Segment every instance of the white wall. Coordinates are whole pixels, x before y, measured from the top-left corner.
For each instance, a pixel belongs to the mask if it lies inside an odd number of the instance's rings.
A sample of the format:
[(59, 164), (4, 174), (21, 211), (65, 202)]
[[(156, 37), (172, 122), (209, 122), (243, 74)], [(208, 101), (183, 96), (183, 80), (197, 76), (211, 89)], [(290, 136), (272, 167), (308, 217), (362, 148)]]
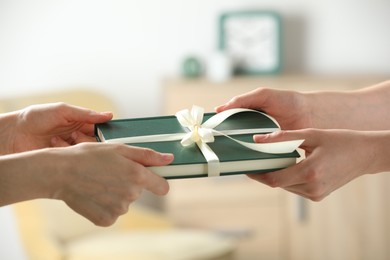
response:
[[(112, 97), (125, 112), (122, 116), (143, 116), (160, 114), (160, 80), (167, 75), (177, 75), (181, 59), (188, 54), (194, 53), (205, 57), (216, 45), (216, 26), (217, 16), (221, 11), (239, 8), (258, 8), (275, 9), (283, 15), (285, 31), (285, 71), (329, 74), (362, 73), (390, 74), (390, 1), (384, 0), (265, 0), (261, 1), (249, 0), (144, 0), (140, 1), (130, 0), (65, 0), (61, 1), (45, 0), (0, 0), (0, 98), (72, 86), (87, 86), (103, 92)], [(3, 213), (0, 217), (0, 243), (7, 249), (6, 238), (11, 235), (2, 226), (6, 217)]]
[(6, 206), (4, 207), (0, 207), (0, 259), (9, 260), (26, 260), (26, 256), (17, 231), (17, 224), (16, 224), (12, 208), (11, 206)]
[(160, 113), (160, 81), (163, 76), (178, 74), (180, 61), (186, 54), (195, 53), (205, 56), (216, 46), (216, 17), (221, 11), (237, 8), (259, 8), (276, 9), (285, 17), (285, 28), (286, 70), (319, 73), (390, 73), (390, 34), (388, 28), (390, 21), (390, 2), (385, 0), (324, 0), (320, 1), (300, 0), (265, 0), (261, 1), (241, 0), (216, 0), (212, 1), (192, 0), (145, 0), (141, 1), (127, 0), (102, 1), (0, 0), (0, 97), (49, 89), (79, 85), (91, 87), (107, 92), (126, 111), (124, 116), (140, 116)]

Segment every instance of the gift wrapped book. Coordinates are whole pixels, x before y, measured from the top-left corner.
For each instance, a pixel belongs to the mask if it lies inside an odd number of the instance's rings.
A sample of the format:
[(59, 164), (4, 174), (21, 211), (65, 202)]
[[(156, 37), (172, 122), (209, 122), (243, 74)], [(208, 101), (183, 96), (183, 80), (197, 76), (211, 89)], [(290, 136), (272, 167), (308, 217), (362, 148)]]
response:
[(280, 130), (278, 123), (271, 117), (259, 111), (248, 109), (231, 109), (217, 114), (213, 113), (204, 113), (202, 108), (194, 106), (191, 111), (187, 109), (180, 111), (175, 115), (169, 116), (121, 119), (95, 125), (95, 133), (97, 140), (101, 142), (124, 143), (130, 145), (150, 148), (160, 152), (174, 153), (174, 160), (170, 165), (148, 167), (155, 173), (168, 179), (222, 176), (227, 175), (250, 173), (261, 173), (275, 171), (295, 164), (299, 154), (296, 150), (304, 140), (298, 140), (274, 143), (253, 143), (253, 135), (275, 132)]

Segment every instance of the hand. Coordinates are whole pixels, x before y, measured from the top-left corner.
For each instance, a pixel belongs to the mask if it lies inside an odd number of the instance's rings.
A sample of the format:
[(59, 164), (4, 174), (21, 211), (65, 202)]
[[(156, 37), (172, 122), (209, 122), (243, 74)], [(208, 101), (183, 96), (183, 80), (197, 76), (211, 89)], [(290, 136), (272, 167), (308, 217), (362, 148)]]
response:
[(216, 112), (221, 112), (228, 109), (235, 108), (248, 108), (263, 111), (276, 119), (281, 126), (282, 129), (297, 129), (313, 127), (311, 120), (310, 114), (306, 113), (308, 109), (306, 99), (304, 94), (295, 91), (279, 90), (264, 88), (260, 88), (235, 97), (225, 104), (220, 106), (216, 107)]
[(64, 148), (52, 149), (63, 163), (59, 163), (61, 173), (56, 181), (57, 185), (52, 185), (54, 188), (50, 197), (56, 199), (64, 200), (68, 206), (97, 225), (102, 226), (108, 226), (114, 223), (120, 215), (127, 213), (129, 205), (138, 198), (144, 189), (148, 190), (157, 195), (165, 195), (169, 189), (168, 181), (148, 170), (145, 166), (154, 166), (165, 165), (171, 163), (173, 159), (173, 154), (163, 154), (147, 149), (118, 144), (98, 143), (84, 143)]
[(390, 131), (373, 131), (329, 130), (304, 129), (306, 130), (288, 131), (281, 131), (266, 135), (254, 135), (255, 142), (272, 142), (299, 139), (306, 139), (301, 148), (305, 150), (306, 158), (297, 164), (282, 170), (263, 174), (250, 174), (249, 177), (272, 187), (279, 187), (314, 201), (320, 201), (332, 192), (359, 176), (366, 174), (376, 173), (389, 170), (390, 164), (386, 158), (390, 151)]
[(95, 123), (101, 123), (112, 119), (112, 112), (99, 113), (91, 110), (62, 103), (54, 103), (52, 104), (36, 105), (25, 108), (17, 113), (15, 122), (10, 129), (9, 136), (6, 140), (11, 140), (6, 153), (14, 153), (53, 146), (53, 141), (60, 139), (70, 145), (78, 142), (74, 139), (78, 132), (85, 136), (84, 141), (96, 141), (93, 135), (93, 128)]
[(306, 128), (334, 129), (375, 130), (386, 130), (390, 128), (390, 113), (388, 113), (390, 106), (388, 101), (390, 96), (390, 81), (386, 81), (369, 87), (352, 91), (325, 91), (303, 92), (262, 88), (235, 97), (225, 104), (215, 108), (217, 112), (232, 108), (250, 108), (263, 111), (276, 119), (283, 130), (294, 130)]

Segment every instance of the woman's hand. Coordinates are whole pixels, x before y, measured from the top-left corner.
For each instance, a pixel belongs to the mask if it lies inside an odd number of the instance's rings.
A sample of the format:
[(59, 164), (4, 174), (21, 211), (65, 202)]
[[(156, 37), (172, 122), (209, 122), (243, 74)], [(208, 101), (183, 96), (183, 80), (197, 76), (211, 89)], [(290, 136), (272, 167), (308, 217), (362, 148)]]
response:
[(298, 129), (312, 127), (313, 124), (311, 118), (310, 113), (308, 113), (308, 109), (309, 109), (306, 96), (302, 93), (293, 91), (264, 88), (259, 88), (244, 94), (234, 97), (229, 101), (226, 104), (216, 107), (216, 112), (221, 112), (228, 109), (237, 108), (246, 108), (264, 111), (266, 113), (275, 118), (281, 126), (282, 129)]
[(43, 149), (26, 152), (0, 156), (0, 206), (27, 200), (39, 198), (47, 198), (63, 200), (68, 206), (97, 225), (102, 226), (108, 226), (114, 223), (119, 216), (126, 213), (130, 204), (138, 198), (144, 189), (158, 195), (164, 195), (168, 192), (169, 186), (166, 180), (150, 171), (146, 166), (159, 166), (171, 163), (173, 159), (172, 154), (162, 154), (149, 149), (135, 147), (119, 144), (97, 143), (83, 143), (67, 147)]
[(85, 136), (84, 141), (96, 141), (93, 134), (94, 124), (105, 122), (112, 119), (112, 113), (108, 112), (101, 113), (88, 109), (74, 106), (63, 103), (51, 103), (53, 104), (33, 105), (19, 111), (3, 115), (3, 124), (2, 129), (7, 129), (2, 132), (4, 142), (1, 148), (2, 154), (14, 153), (43, 148), (53, 146), (53, 138), (55, 142), (60, 139), (71, 145), (77, 143), (76, 137), (78, 132)]
[(388, 101), (390, 97), (390, 81), (385, 81), (369, 87), (360, 89), (353, 91), (324, 91), (302, 92), (264, 88), (259, 88), (253, 91), (235, 97), (225, 104), (216, 108), (217, 113), (232, 108), (249, 108), (263, 111), (276, 119), (283, 130), (294, 130), (308, 128), (331, 129), (377, 130), (385, 130), (390, 129), (390, 104)]
[(294, 131), (282, 131), (264, 135), (255, 135), (254, 140), (261, 143), (283, 141), (298, 139), (306, 139), (301, 147), (305, 152), (306, 158), (297, 164), (282, 170), (263, 174), (249, 174), (248, 176), (253, 179), (273, 187), (279, 187), (317, 202), (321, 200), (332, 192), (354, 179), (364, 174), (371, 174), (390, 170), (390, 163), (385, 155), (390, 154), (390, 131), (368, 131), (334, 130), (305, 129)]
[(157, 195), (165, 195), (169, 189), (168, 181), (148, 170), (145, 166), (156, 166), (170, 164), (174, 157), (170, 154), (161, 154), (152, 150), (123, 145), (106, 144), (96, 143), (85, 143), (67, 148), (61, 148), (66, 150), (64, 159), (68, 166), (64, 166), (67, 172), (63, 172), (63, 181), (59, 189), (53, 194), (53, 198), (64, 200), (72, 209), (89, 219), (94, 223), (101, 226), (107, 226), (113, 224), (120, 215), (127, 213), (129, 205), (139, 197), (144, 189), (148, 190)]

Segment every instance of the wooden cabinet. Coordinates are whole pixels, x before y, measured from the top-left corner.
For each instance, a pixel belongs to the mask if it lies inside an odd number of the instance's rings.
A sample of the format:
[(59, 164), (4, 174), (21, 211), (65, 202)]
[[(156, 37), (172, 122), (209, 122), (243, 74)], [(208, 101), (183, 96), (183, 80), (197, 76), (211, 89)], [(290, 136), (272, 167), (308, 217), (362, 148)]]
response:
[[(289, 252), (289, 259), (317, 259), (321, 260), (330, 259), (363, 259), (376, 259), (381, 260), (390, 259), (390, 204), (389, 200), (390, 196), (390, 173), (382, 173), (377, 175), (363, 176), (351, 182), (335, 192), (320, 202), (305, 201), (305, 206), (306, 215), (302, 220), (297, 220), (288, 216), (286, 218), (289, 235), (288, 248), (285, 249)], [(287, 211), (291, 212), (296, 202), (296, 198), (292, 195), (288, 195), (287, 200)]]
[[(390, 237), (390, 174), (378, 174), (374, 176), (365, 176), (348, 184), (320, 202), (310, 202), (280, 189), (273, 189), (251, 180), (245, 176), (235, 176), (219, 178), (208, 178), (170, 181), (171, 190), (166, 200), (166, 211), (172, 219), (183, 226), (207, 228), (238, 238), (237, 259), (390, 259), (389, 241)], [(222, 104), (234, 96), (261, 87), (307, 91), (320, 90), (350, 90), (371, 85), (386, 79), (386, 77), (331, 77), (288, 75), (273, 77), (238, 77), (224, 83), (213, 83), (203, 79), (188, 80), (184, 79), (166, 79), (163, 83), (164, 100), (163, 98), (164, 113), (171, 114), (195, 104), (204, 107), (206, 111), (213, 111), (215, 106)]]
[(166, 205), (169, 216), (177, 223), (183, 226), (190, 227), (204, 228), (220, 232), (221, 234), (233, 236), (238, 239), (237, 259), (258, 259), (259, 252), (267, 259), (280, 259), (280, 253), (283, 252), (283, 245), (281, 245), (284, 227), (281, 225), (282, 221), (284, 200), (283, 195), (280, 191), (267, 189), (252, 181), (245, 176), (231, 176), (220, 178), (208, 178), (185, 180), (176, 180), (170, 181), (171, 189), (166, 201)]

